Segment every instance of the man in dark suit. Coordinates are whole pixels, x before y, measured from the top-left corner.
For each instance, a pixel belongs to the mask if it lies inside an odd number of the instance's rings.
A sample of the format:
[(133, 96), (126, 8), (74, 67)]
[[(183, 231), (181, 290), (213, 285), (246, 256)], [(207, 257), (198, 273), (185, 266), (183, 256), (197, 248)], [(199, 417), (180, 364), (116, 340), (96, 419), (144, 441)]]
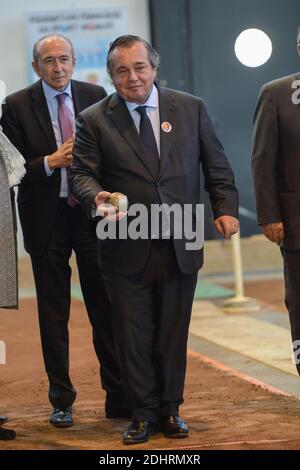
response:
[[(117, 219), (120, 225), (127, 220), (125, 212), (111, 213), (105, 204), (113, 191), (125, 193), (130, 205), (140, 203), (149, 211), (158, 204), (192, 205), (194, 218), (199, 201), (200, 167), (202, 163), (214, 211), (216, 228), (220, 234), (227, 238), (238, 230), (237, 209), (237, 194), (234, 177), (201, 99), (182, 93), (158, 87), (155, 83), (159, 55), (147, 42), (136, 36), (123, 36), (112, 42), (108, 55), (108, 70), (117, 92), (79, 114), (77, 122), (77, 132), (73, 155), (72, 186), (76, 196), (89, 211), (94, 205), (105, 220)], [(169, 227), (172, 237), (168, 239), (164, 230), (159, 230), (157, 239), (151, 231), (146, 238), (134, 239), (105, 239), (99, 241), (99, 259), (112, 304), (113, 325), (127, 404), (132, 413), (132, 422), (122, 438), (125, 445), (144, 442), (159, 429), (169, 438), (188, 437), (188, 428), (179, 415), (179, 406), (183, 400), (187, 340), (191, 309), (198, 270), (202, 264), (202, 249), (186, 250), (186, 239), (174, 237), (175, 224)], [(129, 208), (128, 217), (131, 221)]]
[(70, 289), (71, 270), (69, 264), (71, 253), (75, 251), (82, 291), (89, 318), (93, 328), (93, 344), (100, 363), (101, 384), (106, 391), (106, 415), (110, 418), (124, 417), (122, 389), (112, 336), (109, 306), (104, 284), (97, 265), (95, 224), (86, 215), (69, 190), (69, 169), (72, 163), (72, 155), (75, 127), (75, 117), (78, 113), (106, 96), (105, 90), (101, 87), (71, 79), (76, 59), (72, 45), (68, 39), (57, 34), (39, 38), (33, 48), (33, 68), (41, 79), (33, 85), (7, 97), (3, 109), (1, 124), (5, 133), (26, 159), (27, 173), (19, 188), (18, 205), (25, 246), (31, 257), (37, 294), (41, 340), (46, 371), (49, 379), (49, 398), (54, 409), (49, 422), (58, 427), (67, 427), (73, 425), (72, 405), (77, 395), (69, 376), (69, 342), (68, 325), (71, 298)]
[[(300, 374), (299, 348), (300, 344), (300, 297), (299, 293), (300, 283), (300, 193), (299, 189), (300, 167), (300, 73), (296, 73), (273, 81), (264, 85), (261, 90), (254, 117), (253, 149), (252, 154), (252, 167), (255, 189), (257, 208), (258, 222), (267, 238), (280, 246), (284, 261), (285, 299), (290, 319), (295, 360), (298, 372)], [(299, 29), (297, 49), (300, 56), (300, 27)]]

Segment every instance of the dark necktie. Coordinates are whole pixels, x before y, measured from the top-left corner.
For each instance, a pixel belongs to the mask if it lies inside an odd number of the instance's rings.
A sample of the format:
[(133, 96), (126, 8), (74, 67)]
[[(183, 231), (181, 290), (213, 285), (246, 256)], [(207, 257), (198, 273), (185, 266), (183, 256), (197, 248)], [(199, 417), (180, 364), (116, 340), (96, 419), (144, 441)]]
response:
[(158, 175), (160, 162), (159, 154), (155, 137), (152, 125), (150, 120), (147, 114), (146, 106), (140, 106), (135, 109), (141, 115), (140, 126), (140, 136), (145, 148), (147, 154), (150, 160), (151, 165), (154, 172), (155, 177)]
[[(58, 103), (58, 118), (60, 127), (62, 142), (63, 143), (73, 136), (73, 130), (72, 126), (67, 107), (65, 101), (67, 95), (66, 93), (62, 93), (57, 95), (56, 94), (56, 98)], [(69, 189), (69, 182), (70, 168), (66, 168), (68, 181), (68, 195), (67, 202), (69, 206), (74, 207), (78, 202), (71, 193)]]

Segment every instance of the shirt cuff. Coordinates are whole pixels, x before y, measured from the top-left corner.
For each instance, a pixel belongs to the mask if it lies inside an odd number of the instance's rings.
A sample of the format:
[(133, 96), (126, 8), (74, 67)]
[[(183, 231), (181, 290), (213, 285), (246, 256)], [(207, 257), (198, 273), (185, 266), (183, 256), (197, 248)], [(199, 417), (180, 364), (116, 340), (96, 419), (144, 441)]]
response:
[(97, 209), (96, 207), (92, 207), (91, 212), (91, 216), (94, 220), (98, 215), (97, 213)]
[(45, 171), (47, 176), (51, 176), (53, 174), (54, 170), (51, 170), (49, 167), (48, 160), (48, 156), (45, 156), (44, 159), (44, 165)]

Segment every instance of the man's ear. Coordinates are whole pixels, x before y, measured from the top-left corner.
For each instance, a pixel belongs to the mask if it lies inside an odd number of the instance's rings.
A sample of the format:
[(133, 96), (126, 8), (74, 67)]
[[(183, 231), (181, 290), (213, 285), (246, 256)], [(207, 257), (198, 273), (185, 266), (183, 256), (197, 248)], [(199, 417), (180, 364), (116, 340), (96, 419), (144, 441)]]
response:
[(38, 63), (35, 61), (33, 61), (32, 64), (32, 66), (36, 74), (40, 77), (42, 75), (40, 75)]
[(298, 55), (300, 56), (300, 42), (297, 46)]

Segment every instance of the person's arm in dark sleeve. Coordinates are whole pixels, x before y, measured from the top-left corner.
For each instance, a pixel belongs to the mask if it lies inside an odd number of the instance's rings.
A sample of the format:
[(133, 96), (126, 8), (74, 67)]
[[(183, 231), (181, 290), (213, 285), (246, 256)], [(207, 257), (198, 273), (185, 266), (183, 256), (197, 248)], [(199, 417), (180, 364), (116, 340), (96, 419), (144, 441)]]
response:
[(100, 182), (101, 180), (101, 150), (94, 133), (94, 131), (86, 118), (80, 114), (76, 122), (76, 136), (73, 151), (73, 166), (71, 167), (70, 178), (71, 191), (82, 205), (87, 213), (88, 215), (90, 213), (95, 205), (95, 198), (103, 189)]
[(268, 87), (264, 86), (261, 91), (254, 115), (253, 146), (252, 153), (252, 171), (255, 190), (258, 221), (259, 225), (281, 222), (282, 218), (280, 209), (277, 180), (278, 176), (278, 127), (276, 106), (271, 92)]
[(0, 121), (3, 131), (8, 138), (24, 157), (26, 161), (25, 167), (26, 169), (26, 174), (22, 182), (40, 182), (48, 178), (45, 168), (44, 161), (45, 155), (32, 158), (28, 153), (26, 147), (26, 139), (22, 125), (18, 118), (13, 105), (10, 102), (8, 97), (2, 107), (2, 116)]
[(212, 208), (215, 220), (222, 216), (230, 216), (238, 219), (238, 192), (235, 183), (235, 178), (233, 172), (225, 154), (223, 146), (217, 136), (213, 125), (209, 115), (203, 102), (200, 102), (200, 131), (201, 153), (201, 160), (203, 171), (205, 178), (205, 188), (209, 195)]

